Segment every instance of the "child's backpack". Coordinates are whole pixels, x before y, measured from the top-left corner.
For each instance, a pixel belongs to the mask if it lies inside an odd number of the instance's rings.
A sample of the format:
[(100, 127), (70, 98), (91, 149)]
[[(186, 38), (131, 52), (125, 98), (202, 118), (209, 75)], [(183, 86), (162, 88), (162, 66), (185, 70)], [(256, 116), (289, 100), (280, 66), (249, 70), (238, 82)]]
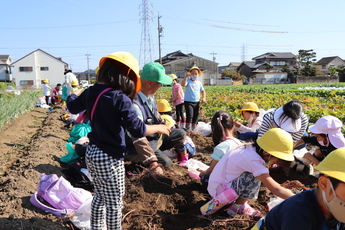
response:
[(85, 189), (89, 191), (93, 191), (93, 186), (92, 179), (87, 169), (85, 158), (79, 158), (78, 161), (72, 164), (68, 165), (68, 169), (63, 169), (62, 172), (67, 180), (73, 185), (73, 186), (78, 187)]
[(65, 218), (69, 219), (73, 216), (75, 212), (87, 199), (92, 198), (92, 194), (88, 191), (81, 188), (76, 188), (72, 186), (70, 182), (63, 177), (59, 177), (55, 174), (47, 175), (43, 173), (40, 180), (38, 187), (38, 191), (31, 196), (30, 201), (33, 205), (41, 209), (47, 213), (50, 213), (60, 218)]

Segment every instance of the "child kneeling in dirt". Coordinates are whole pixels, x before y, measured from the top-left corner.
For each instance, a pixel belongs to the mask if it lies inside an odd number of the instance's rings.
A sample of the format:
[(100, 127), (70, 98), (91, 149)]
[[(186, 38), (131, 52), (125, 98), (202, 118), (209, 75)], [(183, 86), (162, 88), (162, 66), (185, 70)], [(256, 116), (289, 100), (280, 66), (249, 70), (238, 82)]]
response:
[(304, 155), (304, 158), (311, 161), (313, 164), (317, 165), (331, 152), (338, 148), (345, 147), (345, 139), (341, 131), (343, 125), (341, 121), (337, 118), (333, 116), (324, 116), (316, 121), (315, 125), (311, 126), (309, 129), (311, 133), (306, 136), (303, 136), (300, 140), (295, 143), (295, 147), (305, 143), (320, 147), (314, 153), (313, 155), (308, 152)]
[(285, 168), (289, 168), (290, 164), (294, 159), (293, 152), (293, 141), (291, 135), (287, 132), (279, 128), (274, 128), (269, 130), (253, 144), (245, 144), (237, 147), (222, 157), (215, 167), (211, 174), (209, 179), (208, 190), (213, 199), (200, 208), (203, 215), (214, 213), (227, 204), (231, 204), (227, 211), (228, 215), (242, 214), (252, 216), (261, 216), (261, 212), (254, 209), (247, 203), (249, 199), (257, 199), (261, 182), (275, 195), (284, 199), (294, 195), (290, 190), (284, 188), (269, 175), (269, 168), (265, 165), (278, 164)]
[[(194, 156), (196, 149), (194, 144), (190, 137), (186, 136), (184, 141), (182, 145), (175, 146), (175, 151), (177, 152), (179, 161), (180, 161), (179, 165), (181, 166), (185, 166), (187, 161), (190, 157)], [(157, 101), (157, 109), (161, 116), (161, 117), (165, 124), (172, 128), (175, 126), (175, 122), (172, 117), (172, 109), (168, 101), (164, 99), (160, 99), (158, 100)]]
[(232, 116), (228, 112), (224, 111), (217, 111), (213, 116), (211, 122), (212, 136), (213, 142), (216, 146), (213, 151), (211, 155), (212, 160), (209, 168), (205, 171), (201, 171), (199, 175), (201, 179), (202, 184), (207, 188), (209, 177), (213, 170), (216, 165), (225, 154), (241, 144), (241, 141), (234, 136), (234, 128), (235, 130), (234, 122)]
[(345, 146), (332, 152), (317, 166), (314, 168), (322, 173), (318, 180), (318, 187), (314, 190), (307, 190), (297, 194), (279, 204), (275, 207), (252, 228), (254, 230), (283, 230), (287, 229), (302, 230), (321, 230), (325, 229), (330, 230), (338, 230), (345, 229), (345, 166)]

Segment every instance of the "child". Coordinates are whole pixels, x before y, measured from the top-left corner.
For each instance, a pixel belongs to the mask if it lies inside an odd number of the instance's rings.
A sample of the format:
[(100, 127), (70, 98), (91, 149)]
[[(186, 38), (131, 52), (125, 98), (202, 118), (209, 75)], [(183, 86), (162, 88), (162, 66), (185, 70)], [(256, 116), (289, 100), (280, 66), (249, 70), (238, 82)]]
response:
[(240, 121), (234, 121), (236, 130), (240, 133), (240, 135), (239, 139), (241, 140), (248, 141), (252, 141), (256, 139), (258, 129), (260, 128), (262, 122), (262, 118), (260, 116), (259, 118), (260, 111), (256, 103), (252, 102), (248, 102), (243, 105), (243, 106), (239, 112), (248, 123), (245, 127), (242, 123), (238, 122)]
[[(90, 87), (81, 93), (83, 89), (78, 90), (67, 97), (67, 106), (69, 111), (75, 114), (84, 110), (88, 111), (88, 115), (91, 121), (92, 132), (88, 133), (89, 143), (86, 152), (86, 160), (88, 169), (93, 179), (95, 190), (95, 194), (92, 202), (91, 213), (91, 228), (94, 230), (102, 229), (104, 213), (103, 211), (106, 206), (106, 224), (108, 230), (121, 229), (122, 203), (125, 187), (124, 155), (127, 151), (125, 143), (125, 132), (128, 131), (132, 136), (137, 137), (158, 133), (169, 135), (170, 129), (165, 125), (153, 125), (147, 126), (138, 117), (132, 105), (132, 99), (140, 89), (139, 67), (138, 62), (132, 54), (125, 52), (115, 52), (101, 59), (99, 63), (100, 69), (97, 75), (97, 82), (94, 86)], [(96, 106), (93, 117), (89, 116), (97, 96), (104, 93), (100, 98)], [(104, 90), (110, 90), (105, 93)]]
[(205, 171), (201, 171), (199, 175), (201, 179), (202, 184), (207, 188), (209, 176), (218, 162), (226, 153), (230, 151), (237, 146), (241, 144), (241, 141), (234, 137), (234, 123), (232, 117), (228, 112), (224, 111), (217, 111), (213, 116), (211, 121), (212, 137), (215, 147), (213, 152), (211, 155), (212, 160), (209, 168)]
[(309, 129), (311, 134), (304, 136), (300, 140), (295, 143), (295, 146), (298, 146), (302, 144), (307, 143), (311, 145), (320, 147), (314, 153), (312, 156), (308, 151), (303, 157), (309, 160), (317, 166), (329, 153), (338, 148), (345, 147), (345, 139), (341, 131), (341, 129), (343, 126), (342, 122), (337, 118), (333, 116), (324, 116), (316, 121), (315, 125), (311, 126)]
[(202, 95), (201, 99), (203, 103), (206, 103), (206, 93), (202, 84), (198, 79), (201, 74), (202, 76), (202, 72), (198, 67), (194, 66), (189, 71), (184, 78), (181, 83), (182, 86), (186, 86), (185, 93), (184, 103), (186, 112), (186, 129), (189, 130), (191, 129), (194, 130), (197, 124), (198, 120), (199, 111), (200, 103), (200, 91)]
[(60, 102), (61, 93), (62, 86), (61, 84), (57, 84), (55, 88), (52, 90), (51, 101), (53, 105), (61, 103)]
[[(182, 145), (175, 146), (175, 149), (178, 155), (178, 157), (180, 161), (179, 165), (181, 166), (185, 166), (187, 161), (188, 161), (189, 157), (192, 157), (195, 153), (196, 149), (194, 144), (190, 138), (187, 135)], [(173, 121), (172, 116), (171, 118), (172, 109), (168, 101), (164, 99), (161, 99), (157, 100), (157, 108), (158, 112), (162, 115), (161, 118), (166, 121), (167, 121), (172, 124), (170, 127), (174, 126), (171, 121)]]
[[(217, 210), (226, 204), (231, 204), (227, 211), (228, 215), (242, 214), (252, 216), (260, 216), (261, 212), (252, 208), (247, 202), (250, 199), (257, 199), (261, 182), (275, 195), (284, 199), (294, 195), (291, 191), (284, 188), (270, 177), (268, 167), (264, 164), (279, 164), (285, 168), (289, 168), (290, 164), (294, 159), (293, 152), (293, 141), (290, 134), (279, 128), (274, 128), (269, 130), (253, 144), (240, 145), (233, 150), (222, 157), (215, 167), (211, 174), (209, 179), (208, 190), (213, 199), (201, 207), (202, 214), (210, 214)], [(226, 199), (223, 199), (225, 195)], [(220, 202), (220, 197), (222, 201)]]
[(275, 110), (276, 111), (269, 112), (264, 115), (262, 123), (258, 133), (258, 137), (260, 137), (267, 131), (272, 128), (278, 127), (290, 133), (292, 136), (294, 142), (298, 141), (305, 133), (309, 123), (308, 117), (301, 111), (303, 110), (302, 105), (299, 101), (295, 100), (288, 102), (281, 107)]
[(176, 110), (176, 118), (177, 126), (182, 128), (185, 127), (185, 123), (183, 111), (184, 99), (184, 93), (181, 86), (178, 82), (179, 82), (176, 75), (174, 74), (170, 74), (169, 76), (173, 79), (172, 94), (172, 105), (175, 106)]
[(71, 83), (71, 88), (72, 86), (71, 91), (71, 93), (73, 93), (77, 90), (79, 89), (79, 85), (78, 80), (73, 80)]
[(318, 180), (318, 187), (314, 190), (309, 190), (303, 191), (288, 199), (279, 204), (269, 211), (266, 217), (263, 218), (251, 229), (284, 230), (292, 229), (297, 230), (305, 230), (344, 229), (345, 215), (345, 166), (345, 147), (342, 147), (331, 152), (315, 169), (322, 173)]
[(49, 101), (51, 93), (51, 87), (47, 84), (49, 84), (49, 80), (47, 79), (45, 79), (41, 82), (43, 82), (43, 89), (44, 93), (43, 91), (45, 97), (46, 105), (49, 105)]

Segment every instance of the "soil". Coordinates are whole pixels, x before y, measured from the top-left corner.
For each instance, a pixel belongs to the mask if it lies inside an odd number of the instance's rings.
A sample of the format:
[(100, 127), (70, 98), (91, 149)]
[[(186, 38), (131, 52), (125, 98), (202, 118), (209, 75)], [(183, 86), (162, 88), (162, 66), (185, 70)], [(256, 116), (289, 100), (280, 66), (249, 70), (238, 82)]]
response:
[[(0, 229), (50, 230), (61, 229), (76, 229), (67, 222), (45, 213), (31, 204), (29, 200), (31, 195), (36, 191), (41, 173), (63, 175), (61, 171), (68, 166), (59, 162), (59, 158), (67, 154), (65, 146), (71, 127), (66, 127), (66, 123), (59, 118), (65, 113), (63, 108), (57, 107), (50, 112), (46, 109), (36, 108), (5, 125), (0, 131)], [(126, 162), (126, 193), (124, 198), (123, 221), (123, 229), (151, 229), (182, 230), (193, 229), (197, 230), (206, 229), (235, 229), (239, 230), (250, 229), (258, 219), (242, 215), (229, 216), (224, 208), (211, 216), (202, 216), (199, 208), (211, 198), (202, 186), (199, 180), (189, 177), (186, 168), (175, 164), (165, 172), (164, 176), (158, 176), (149, 172), (144, 173), (142, 168), (134, 166), (130, 162)], [(287, 173), (278, 168), (271, 170), (271, 174), (274, 179), (296, 193), (304, 189), (316, 187), (316, 179), (303, 173), (299, 173), (292, 169)], [(194, 158), (205, 163), (210, 163), (210, 157), (213, 147), (212, 137), (203, 137), (200, 133), (189, 132), (189, 134), (197, 147), (197, 152)], [(267, 203), (272, 195), (265, 187), (261, 187), (258, 199), (249, 201), (252, 206), (261, 211), (265, 216)]]

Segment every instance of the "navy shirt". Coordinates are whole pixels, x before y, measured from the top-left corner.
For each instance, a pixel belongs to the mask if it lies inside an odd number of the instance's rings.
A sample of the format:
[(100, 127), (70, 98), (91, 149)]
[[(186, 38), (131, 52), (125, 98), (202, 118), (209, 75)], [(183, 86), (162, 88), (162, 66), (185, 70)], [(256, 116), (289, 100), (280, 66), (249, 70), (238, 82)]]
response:
[(310, 134), (306, 135), (308, 136), (303, 136), (302, 138), (305, 143), (310, 144), (316, 146), (318, 146), (324, 157), (325, 157), (331, 152), (336, 149), (329, 141), (329, 145), (327, 146), (323, 146), (318, 143), (316, 135)]
[(324, 229), (326, 222), (325, 217), (318, 204), (314, 190), (308, 190), (299, 193), (285, 200), (270, 211), (265, 218), (265, 225), (268, 230), (320, 230)]
[[(92, 131), (87, 135), (90, 140), (90, 144), (94, 144), (104, 152), (117, 159), (122, 159), (127, 152), (125, 141), (125, 133), (126, 129), (133, 137), (139, 138), (144, 136), (146, 132), (146, 127), (143, 121), (139, 119), (137, 114), (132, 105), (132, 101), (120, 90), (110, 90), (101, 96), (96, 106), (91, 123)], [(94, 103), (97, 97), (104, 89), (109, 88), (107, 85), (100, 84), (96, 84), (87, 89), (79, 96), (72, 94), (67, 97), (67, 108), (71, 113), (76, 114), (86, 109), (89, 117)]]

